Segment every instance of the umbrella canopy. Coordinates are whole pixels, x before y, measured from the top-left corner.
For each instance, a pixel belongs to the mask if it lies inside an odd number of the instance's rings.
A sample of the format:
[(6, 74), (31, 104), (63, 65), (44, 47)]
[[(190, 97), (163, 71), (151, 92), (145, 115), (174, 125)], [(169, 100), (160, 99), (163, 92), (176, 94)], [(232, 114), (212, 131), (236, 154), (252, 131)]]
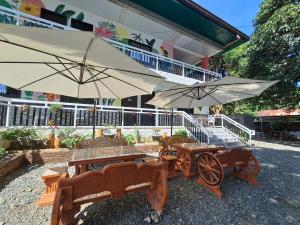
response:
[(227, 103), (248, 98), (258, 96), (265, 90), (279, 81), (270, 81), (256, 80), (240, 78), (230, 77), (226, 77), (226, 78), (219, 80), (197, 84), (189, 86), (182, 85), (178, 85), (167, 90), (162, 91), (157, 94), (154, 98), (147, 102), (147, 104), (151, 104), (163, 108), (191, 108), (207, 106)]
[(164, 83), (164, 78), (141, 65), (130, 58), (103, 40), (96, 37), (94, 33), (90, 32), (76, 31), (69, 31), (0, 24), (0, 83), (22, 90), (28, 90), (53, 93), (81, 98), (122, 98), (137, 95), (151, 94), (158, 84)]

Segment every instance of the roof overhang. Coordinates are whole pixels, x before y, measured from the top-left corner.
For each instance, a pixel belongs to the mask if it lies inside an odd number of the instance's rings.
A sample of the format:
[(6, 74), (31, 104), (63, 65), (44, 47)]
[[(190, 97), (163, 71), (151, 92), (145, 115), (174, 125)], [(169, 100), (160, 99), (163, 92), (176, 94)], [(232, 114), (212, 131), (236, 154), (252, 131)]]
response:
[(206, 41), (218, 48), (222, 50), (228, 48), (232, 45), (238, 45), (246, 42), (250, 39), (247, 35), (235, 28), (196, 3), (189, 0), (165, 0), (161, 1), (155, 0), (150, 1), (148, 0), (109, 0), (117, 4), (127, 5), (127, 6), (137, 10), (144, 15), (152, 18), (169, 25), (177, 30), (185, 33), (194, 38)]

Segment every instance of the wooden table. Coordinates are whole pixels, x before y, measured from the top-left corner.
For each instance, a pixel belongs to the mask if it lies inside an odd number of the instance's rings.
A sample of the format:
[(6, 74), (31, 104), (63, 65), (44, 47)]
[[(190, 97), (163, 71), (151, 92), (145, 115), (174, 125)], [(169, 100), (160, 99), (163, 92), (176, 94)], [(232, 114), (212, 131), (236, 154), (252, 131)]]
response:
[(176, 144), (172, 145), (177, 149), (177, 156), (178, 160), (176, 165), (176, 169), (182, 171), (185, 177), (192, 177), (196, 175), (195, 170), (195, 164), (196, 158), (195, 158), (197, 154), (205, 152), (215, 153), (220, 150), (224, 149), (223, 147), (215, 145), (211, 145), (196, 143), (178, 143), (180, 144)]
[(87, 171), (88, 165), (99, 163), (111, 162), (118, 161), (132, 161), (139, 158), (143, 158), (147, 155), (146, 154), (145, 152), (141, 151), (141, 149), (133, 146), (115, 146), (111, 147), (106, 147), (90, 149), (80, 149), (74, 150), (74, 152), (71, 161), (69, 161), (68, 165), (71, 166), (75, 166), (75, 175), (77, 175), (86, 171)]

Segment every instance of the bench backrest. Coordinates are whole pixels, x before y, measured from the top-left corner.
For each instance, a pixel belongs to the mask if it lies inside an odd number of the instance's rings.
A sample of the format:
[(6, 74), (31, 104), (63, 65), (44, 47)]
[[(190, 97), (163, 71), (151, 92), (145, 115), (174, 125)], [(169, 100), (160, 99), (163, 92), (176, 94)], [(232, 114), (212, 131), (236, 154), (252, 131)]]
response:
[(125, 189), (130, 186), (149, 182), (155, 186), (156, 176), (159, 176), (159, 173), (162, 168), (162, 164), (159, 162), (138, 163), (132, 162), (127, 162), (123, 163), (118, 163), (109, 165), (98, 171), (92, 171), (86, 172), (78, 176), (66, 179), (61, 179), (57, 188), (72, 187), (72, 200), (78, 199), (91, 194), (95, 194), (107, 191), (110, 192), (112, 197), (119, 197), (125, 194)]
[[(52, 212), (51, 225), (64, 224), (69, 224), (80, 207), (81, 204), (98, 201), (103, 199), (112, 198), (118, 198), (129, 192), (132, 192), (144, 190), (148, 190), (148, 194), (156, 190), (160, 186), (163, 181), (164, 185), (164, 189), (165, 194), (161, 197), (159, 204), (155, 201), (153, 205), (156, 210), (161, 210), (167, 199), (167, 187), (166, 183), (167, 177), (163, 175), (164, 173), (162, 162), (148, 162), (144, 163), (126, 162), (109, 165), (98, 171), (89, 171), (77, 176), (70, 178), (60, 179), (59, 181)], [(62, 220), (68, 222), (59, 223)], [(161, 180), (165, 177), (165, 181)], [(154, 204), (158, 204), (156, 208)]]

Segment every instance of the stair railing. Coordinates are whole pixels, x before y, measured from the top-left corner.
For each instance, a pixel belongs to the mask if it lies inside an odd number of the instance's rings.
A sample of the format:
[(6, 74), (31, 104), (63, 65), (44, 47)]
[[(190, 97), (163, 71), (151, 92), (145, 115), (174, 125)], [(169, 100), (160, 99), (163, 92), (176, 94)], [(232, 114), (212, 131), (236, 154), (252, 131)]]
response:
[(205, 143), (209, 144), (210, 142), (210, 138), (213, 134), (208, 130), (196, 119), (192, 116), (188, 114), (185, 112), (182, 113), (183, 119), (183, 127), (187, 130), (190, 135), (194, 137), (197, 141), (201, 143)]
[(222, 114), (218, 114), (220, 115), (212, 115), (215, 120), (215, 127), (221, 127), (225, 129), (230, 133), (239, 138), (239, 140), (251, 146), (252, 136), (255, 135), (255, 131), (248, 128), (234, 120)]

